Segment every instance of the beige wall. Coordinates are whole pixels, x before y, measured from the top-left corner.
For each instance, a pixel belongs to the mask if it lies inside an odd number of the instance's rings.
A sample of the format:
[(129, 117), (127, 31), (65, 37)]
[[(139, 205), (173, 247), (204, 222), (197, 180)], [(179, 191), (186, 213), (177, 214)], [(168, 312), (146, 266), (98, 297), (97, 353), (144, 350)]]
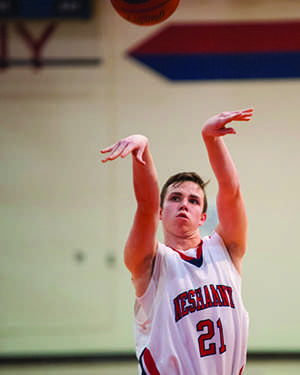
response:
[[(251, 315), (249, 350), (299, 350), (298, 293), (298, 275), (299, 255), (297, 241), (300, 181), (298, 171), (300, 130), (298, 124), (299, 80), (198, 82), (188, 83), (171, 83), (125, 56), (125, 52), (163, 26), (139, 27), (122, 20), (106, 0), (96, 4), (95, 16), (91, 22), (61, 22), (44, 50), (44, 57), (100, 57), (104, 63), (90, 68), (47, 68), (37, 71), (27, 67), (7, 69), (0, 74), (0, 133), (1, 203), (0, 270), (1, 276), (0, 353), (130, 351), (134, 350), (132, 314), (134, 297), (129, 275), (122, 262), (122, 247), (128, 233), (135, 205), (131, 185), (130, 159), (103, 166), (100, 162), (99, 149), (130, 133), (143, 133), (149, 137), (161, 184), (171, 173), (181, 170), (197, 170), (205, 178), (212, 178), (208, 191), (210, 207), (213, 212), (216, 187), (200, 135), (201, 124), (210, 116), (224, 110), (255, 106), (255, 115), (250, 125), (237, 125), (239, 136), (225, 138), (239, 171), (249, 216), (249, 248), (244, 262), (243, 291), (245, 304)], [(184, 0), (169, 22), (179, 21), (293, 19), (300, 9), (298, 2), (284, 0), (270, 1), (212, 1)], [(11, 57), (29, 57), (29, 52), (17, 34), (12, 21), (9, 25)], [(31, 31), (37, 37), (47, 22), (26, 22)]]

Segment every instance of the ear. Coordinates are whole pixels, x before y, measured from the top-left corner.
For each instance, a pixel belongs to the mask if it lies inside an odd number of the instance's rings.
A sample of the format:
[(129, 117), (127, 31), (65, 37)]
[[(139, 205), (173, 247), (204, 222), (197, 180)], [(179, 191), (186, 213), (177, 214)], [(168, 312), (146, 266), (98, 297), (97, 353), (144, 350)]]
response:
[(162, 213), (163, 209), (161, 206), (160, 209), (159, 219), (162, 220)]
[(207, 214), (206, 213), (202, 213), (199, 224), (199, 226), (202, 226), (205, 222), (207, 218)]

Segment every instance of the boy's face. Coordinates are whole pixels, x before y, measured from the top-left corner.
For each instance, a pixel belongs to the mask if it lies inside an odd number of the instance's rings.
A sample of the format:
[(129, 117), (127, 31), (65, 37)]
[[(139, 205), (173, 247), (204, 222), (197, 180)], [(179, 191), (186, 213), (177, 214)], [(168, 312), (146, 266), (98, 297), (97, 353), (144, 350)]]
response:
[(204, 199), (204, 193), (198, 184), (191, 181), (186, 181), (179, 184), (177, 183), (170, 185), (167, 190), (160, 216), (164, 229), (178, 235), (187, 235), (198, 229), (199, 226), (203, 225), (206, 219), (206, 213), (203, 213)]

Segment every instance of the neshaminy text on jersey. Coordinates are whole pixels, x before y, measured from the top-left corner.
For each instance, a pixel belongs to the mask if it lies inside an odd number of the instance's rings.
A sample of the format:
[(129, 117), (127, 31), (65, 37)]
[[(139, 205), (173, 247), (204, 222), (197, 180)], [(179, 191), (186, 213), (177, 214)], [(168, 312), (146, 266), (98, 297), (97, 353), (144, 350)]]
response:
[(235, 306), (232, 295), (232, 289), (230, 286), (220, 285), (211, 285), (205, 285), (196, 289), (185, 291), (176, 296), (173, 301), (174, 303), (175, 321), (177, 322), (185, 316), (196, 311), (204, 310), (205, 309), (216, 306), (222, 306), (226, 307), (235, 308)]

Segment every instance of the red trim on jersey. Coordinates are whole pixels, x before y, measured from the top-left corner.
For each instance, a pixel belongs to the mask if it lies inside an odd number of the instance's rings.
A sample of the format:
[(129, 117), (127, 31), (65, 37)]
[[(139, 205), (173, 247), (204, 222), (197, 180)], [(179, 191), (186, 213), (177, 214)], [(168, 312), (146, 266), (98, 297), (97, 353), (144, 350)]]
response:
[(202, 254), (202, 250), (203, 240), (201, 240), (200, 243), (197, 248), (196, 254), (196, 258), (189, 256), (188, 256), (184, 253), (176, 249), (172, 248), (175, 251), (179, 254), (182, 259), (188, 261), (196, 259), (200, 259), (200, 258)]
[(160, 375), (160, 374), (157, 368), (150, 351), (146, 348), (143, 355), (144, 362), (150, 375)]
[(239, 375), (241, 375), (244, 369), (244, 364), (240, 370)]

